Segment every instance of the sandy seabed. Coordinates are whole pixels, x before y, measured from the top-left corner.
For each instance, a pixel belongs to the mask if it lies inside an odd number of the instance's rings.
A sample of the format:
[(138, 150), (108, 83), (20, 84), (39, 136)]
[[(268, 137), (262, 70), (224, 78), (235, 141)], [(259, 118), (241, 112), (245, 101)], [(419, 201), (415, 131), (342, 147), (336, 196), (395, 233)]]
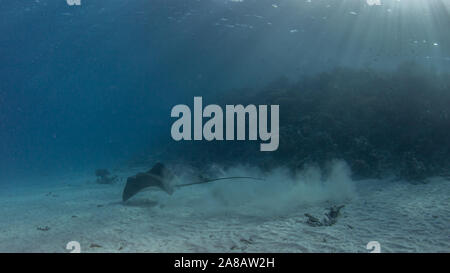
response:
[[(121, 172), (122, 179), (114, 185), (96, 185), (92, 176), (64, 178), (45, 187), (39, 184), (4, 188), (0, 191), (0, 252), (69, 252), (65, 245), (70, 241), (79, 241), (82, 252), (370, 252), (365, 248), (369, 241), (379, 241), (382, 252), (450, 252), (450, 181), (442, 178), (430, 179), (426, 184), (415, 184), (399, 181), (375, 180), (350, 181), (338, 186), (348, 187), (343, 194), (336, 195), (337, 188), (321, 185), (315, 186), (302, 181), (300, 187), (288, 183), (272, 189), (265, 184), (244, 183), (240, 184), (222, 183), (181, 188), (170, 196), (162, 192), (147, 191), (141, 193), (124, 205), (120, 200), (126, 176), (134, 172)], [(345, 205), (335, 225), (315, 227), (308, 225), (305, 213), (322, 218), (330, 205)], [(282, 179), (278, 175), (272, 179)]]

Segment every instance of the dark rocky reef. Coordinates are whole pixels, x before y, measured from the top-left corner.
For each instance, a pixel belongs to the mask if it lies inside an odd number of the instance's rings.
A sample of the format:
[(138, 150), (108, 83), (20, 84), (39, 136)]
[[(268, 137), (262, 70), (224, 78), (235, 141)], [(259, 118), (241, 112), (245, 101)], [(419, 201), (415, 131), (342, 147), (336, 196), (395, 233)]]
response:
[(350, 166), (355, 178), (371, 178), (394, 174), (398, 177), (412, 181), (420, 181), (429, 176), (446, 174), (450, 173), (450, 76), (431, 72), (411, 63), (405, 63), (395, 71), (383, 72), (366, 69), (359, 70), (340, 68), (326, 73), (305, 77), (296, 82), (281, 78), (260, 90), (248, 89), (231, 91), (212, 101), (221, 105), (230, 104), (280, 104), (280, 145), (278, 151), (265, 153), (259, 151), (259, 141), (223, 141), (179, 142), (172, 145), (170, 153), (196, 166), (203, 166), (207, 161), (226, 165), (245, 163), (255, 164), (267, 169), (279, 166), (287, 166), (294, 170), (302, 168), (307, 164), (315, 164), (325, 168), (331, 159), (344, 159)]
[(97, 169), (95, 172), (96, 178), (97, 176), (96, 182), (100, 184), (112, 184), (116, 182), (118, 178), (117, 176), (110, 176), (110, 172), (106, 169)]

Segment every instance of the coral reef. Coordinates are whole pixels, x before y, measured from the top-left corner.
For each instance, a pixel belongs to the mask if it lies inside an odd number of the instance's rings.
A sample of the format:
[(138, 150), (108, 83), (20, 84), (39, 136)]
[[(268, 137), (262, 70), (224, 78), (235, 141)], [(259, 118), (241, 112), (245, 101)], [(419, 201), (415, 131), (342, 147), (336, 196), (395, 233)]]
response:
[(278, 166), (287, 166), (294, 170), (301, 168), (306, 164), (317, 164), (321, 167), (325, 167), (331, 159), (342, 159), (348, 162), (356, 179), (392, 175), (411, 181), (420, 181), (429, 176), (448, 174), (450, 166), (450, 88), (450, 77), (427, 71), (423, 68), (412, 63), (404, 63), (395, 71), (383, 72), (366, 69), (361, 70), (340, 68), (332, 71), (302, 78), (295, 83), (283, 77), (260, 90), (235, 90), (222, 95), (219, 99), (220, 104), (280, 104), (280, 145), (278, 151), (267, 153), (260, 153), (255, 142), (193, 142), (173, 145), (172, 150), (177, 157), (185, 160), (193, 165), (202, 166), (208, 161), (226, 165), (244, 163), (256, 164), (263, 168), (270, 168)]
[(100, 184), (112, 184), (116, 182), (118, 178), (117, 176), (110, 176), (110, 172), (106, 169), (97, 169), (95, 172), (96, 178), (97, 176), (96, 182)]

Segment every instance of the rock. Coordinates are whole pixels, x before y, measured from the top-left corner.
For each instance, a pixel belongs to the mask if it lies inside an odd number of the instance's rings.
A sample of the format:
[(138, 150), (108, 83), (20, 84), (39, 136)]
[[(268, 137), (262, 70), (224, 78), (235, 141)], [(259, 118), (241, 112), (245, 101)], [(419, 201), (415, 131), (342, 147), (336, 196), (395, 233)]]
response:
[(111, 184), (115, 183), (118, 179), (118, 177), (116, 176), (110, 176), (110, 172), (106, 169), (97, 169), (95, 172), (95, 176), (96, 174), (97, 178), (96, 182), (100, 184)]
[(49, 231), (50, 229), (51, 228), (47, 226), (43, 227), (39, 226), (38, 228), (37, 226), (37, 230), (44, 231)]
[(311, 226), (314, 227), (323, 226), (322, 222), (317, 218), (307, 213), (304, 214), (308, 219), (306, 223)]
[(304, 214), (308, 219), (306, 223), (311, 226), (313, 227), (324, 226), (330, 226), (334, 225), (337, 221), (337, 219), (340, 215), (340, 210), (345, 206), (343, 205), (339, 206), (333, 206), (327, 209), (329, 210), (329, 211), (325, 213), (325, 218), (321, 221), (317, 218), (307, 213)]
[(90, 245), (90, 248), (100, 248), (103, 246), (93, 243)]

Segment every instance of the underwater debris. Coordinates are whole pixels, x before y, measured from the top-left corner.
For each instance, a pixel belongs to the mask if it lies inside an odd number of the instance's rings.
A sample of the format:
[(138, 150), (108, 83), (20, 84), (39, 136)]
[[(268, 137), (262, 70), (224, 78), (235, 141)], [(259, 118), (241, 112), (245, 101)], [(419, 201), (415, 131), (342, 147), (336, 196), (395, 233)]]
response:
[(304, 214), (308, 219), (306, 223), (309, 225), (314, 227), (323, 226), (323, 223), (317, 218), (307, 213)]
[(50, 229), (50, 227), (46, 226), (44, 227), (38, 226), (36, 229), (40, 231), (49, 231)]
[(304, 214), (308, 219), (306, 223), (311, 226), (313, 227), (326, 226), (330, 226), (334, 225), (337, 221), (337, 219), (340, 215), (340, 210), (346, 206), (344, 205), (340, 205), (342, 206), (333, 206), (329, 208), (328, 207), (328, 212), (325, 213), (325, 216), (322, 221), (315, 217), (307, 213)]
[(51, 192), (47, 192), (49, 193), (45, 194), (45, 196), (53, 197), (57, 197), (59, 196)]
[(100, 248), (103, 246), (93, 243), (90, 245), (90, 248)]
[(96, 182), (100, 184), (111, 184), (115, 183), (118, 178), (116, 175), (111, 177), (110, 176), (110, 172), (106, 169), (97, 169), (95, 172), (95, 176), (96, 174), (97, 178)]
[(327, 209), (330, 210), (326, 213), (325, 214), (326, 218), (324, 218), (323, 222), (325, 226), (329, 226), (333, 225), (337, 222), (337, 218), (338, 218), (340, 214), (340, 210), (346, 206), (344, 205), (340, 205), (342, 206), (333, 206)]
[(253, 238), (250, 237), (249, 239), (243, 238), (240, 239), (240, 243), (241, 242), (248, 244), (253, 244), (254, 243)]

